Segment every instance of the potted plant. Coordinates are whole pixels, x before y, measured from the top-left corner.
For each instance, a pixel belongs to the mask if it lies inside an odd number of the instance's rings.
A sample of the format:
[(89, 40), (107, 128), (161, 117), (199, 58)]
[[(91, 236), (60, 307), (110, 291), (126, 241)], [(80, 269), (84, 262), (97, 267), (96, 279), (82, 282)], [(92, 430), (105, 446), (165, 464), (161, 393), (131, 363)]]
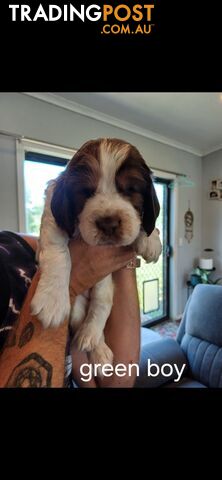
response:
[(197, 266), (191, 273), (190, 282), (193, 287), (200, 283), (205, 284), (221, 284), (222, 282), (222, 277), (220, 277), (215, 280), (213, 280), (209, 278), (212, 271), (203, 269), (198, 267)]

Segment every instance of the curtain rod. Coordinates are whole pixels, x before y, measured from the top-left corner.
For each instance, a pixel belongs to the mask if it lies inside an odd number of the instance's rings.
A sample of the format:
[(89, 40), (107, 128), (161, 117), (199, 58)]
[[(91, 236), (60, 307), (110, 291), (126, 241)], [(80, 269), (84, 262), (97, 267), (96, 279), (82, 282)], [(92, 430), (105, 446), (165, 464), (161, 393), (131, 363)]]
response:
[(188, 175), (181, 173), (173, 171), (162, 169), (150, 166), (150, 168), (156, 171), (158, 171), (171, 174), (178, 176), (187, 178), (188, 176)]
[[(67, 147), (63, 145), (59, 145), (51, 142), (49, 143), (43, 140), (35, 139), (21, 135), (15, 133), (11, 133), (6, 131), (0, 130), (0, 135), (4, 135), (7, 136), (12, 137), (20, 141), (27, 141), (25, 140), (35, 143), (40, 143), (44, 145), (49, 146), (55, 147), (63, 149), (68, 150), (72, 152), (78, 149), (74, 148), (72, 149), (69, 147)], [(149, 167), (154, 170), (171, 174), (178, 176), (187, 178), (187, 175), (182, 173), (177, 172), (158, 168), (151, 166)]]
[(13, 137), (17, 139), (21, 139), (24, 138), (20, 135), (13, 133), (10, 132), (10, 133), (6, 131), (2, 130), (0, 130), (0, 135), (3, 135)]
[(69, 150), (71, 152), (78, 150), (74, 147), (72, 148), (62, 145), (56, 144), (58, 143), (47, 142), (44, 140), (38, 139), (34, 139), (26, 136), (0, 130), (0, 135), (3, 135), (15, 138), (16, 140), (23, 141), (29, 141), (35, 143), (41, 144), (46, 146), (50, 146), (63, 149), (65, 150)]

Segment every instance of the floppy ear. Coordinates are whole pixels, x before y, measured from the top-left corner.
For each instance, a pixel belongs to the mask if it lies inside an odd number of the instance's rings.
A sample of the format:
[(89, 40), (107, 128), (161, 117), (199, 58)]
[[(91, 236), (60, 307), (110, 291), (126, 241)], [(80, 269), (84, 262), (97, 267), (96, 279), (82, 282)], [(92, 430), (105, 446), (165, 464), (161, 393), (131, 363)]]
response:
[(149, 172), (150, 173), (146, 172), (147, 182), (147, 188), (145, 192), (144, 199), (143, 219), (142, 220), (143, 228), (149, 237), (150, 233), (151, 234), (155, 227), (155, 223), (157, 218), (158, 218), (160, 210), (160, 206), (159, 203), (153, 183), (152, 179), (150, 175), (152, 173), (151, 172), (148, 168)]
[(76, 221), (75, 209), (70, 200), (68, 196), (68, 189), (66, 183), (66, 176), (63, 172), (57, 179), (55, 188), (52, 197), (51, 203), (51, 207), (52, 213), (58, 226), (63, 230), (67, 232), (70, 237), (73, 235), (75, 229)]

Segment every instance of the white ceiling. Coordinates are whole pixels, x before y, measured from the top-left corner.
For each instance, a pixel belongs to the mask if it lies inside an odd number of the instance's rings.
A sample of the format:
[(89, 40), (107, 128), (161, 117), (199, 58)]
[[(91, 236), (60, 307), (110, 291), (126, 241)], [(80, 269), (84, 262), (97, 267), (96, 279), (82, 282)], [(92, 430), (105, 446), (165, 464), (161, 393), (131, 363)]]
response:
[(222, 102), (220, 93), (87, 93), (61, 92), (53, 93), (49, 92), (44, 94), (29, 94), (41, 99), (104, 121), (157, 140), (200, 155), (205, 155), (222, 147)]

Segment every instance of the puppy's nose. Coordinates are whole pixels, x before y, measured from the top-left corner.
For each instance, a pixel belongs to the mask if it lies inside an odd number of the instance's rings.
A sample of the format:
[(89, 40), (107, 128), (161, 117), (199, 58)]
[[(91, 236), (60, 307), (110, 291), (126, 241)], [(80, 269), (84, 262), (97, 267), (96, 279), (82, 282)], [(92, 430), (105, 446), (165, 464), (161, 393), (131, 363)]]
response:
[(119, 226), (120, 226), (121, 222), (120, 218), (116, 216), (115, 217), (107, 216), (106, 217), (102, 217), (96, 220), (96, 224), (99, 229), (100, 230), (107, 235), (109, 236), (114, 235)]

